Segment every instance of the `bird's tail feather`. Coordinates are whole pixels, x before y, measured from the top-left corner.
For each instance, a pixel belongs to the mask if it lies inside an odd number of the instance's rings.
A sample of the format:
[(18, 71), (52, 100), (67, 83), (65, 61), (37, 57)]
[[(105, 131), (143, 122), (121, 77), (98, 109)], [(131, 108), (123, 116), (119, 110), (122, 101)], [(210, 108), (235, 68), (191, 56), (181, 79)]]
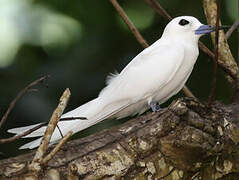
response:
[(9, 128), (8, 132), (11, 133), (18, 135), (21, 134), (26, 131), (35, 127), (41, 124), (42, 123), (40, 123), (36, 124), (27, 126), (21, 127), (10, 129)]
[(25, 144), (18, 149), (32, 149), (39, 146), (41, 142), (42, 138), (43, 137), (39, 138), (35, 140)]
[[(52, 135), (50, 143), (54, 143), (58, 141), (67, 133), (71, 130), (75, 133), (82, 130), (87, 128), (103, 120), (112, 116), (118, 112), (128, 106), (128, 102), (122, 101), (108, 104), (100, 98), (99, 97), (95, 99), (69, 112), (63, 115), (62, 114), (62, 118), (71, 117), (85, 117), (88, 119), (86, 120), (77, 120), (61, 121), (57, 124), (59, 128), (60, 129), (56, 128)], [(46, 126), (44, 126), (28, 135), (23, 138), (37, 137), (41, 137), (20, 147), (20, 149), (28, 149), (26, 148), (32, 149), (40, 145), (41, 140), (46, 128)], [(21, 134), (26, 131), (40, 124), (34, 124), (36, 125), (31, 125), (29, 126), (11, 129), (8, 130), (8, 132), (13, 133), (17, 135)]]

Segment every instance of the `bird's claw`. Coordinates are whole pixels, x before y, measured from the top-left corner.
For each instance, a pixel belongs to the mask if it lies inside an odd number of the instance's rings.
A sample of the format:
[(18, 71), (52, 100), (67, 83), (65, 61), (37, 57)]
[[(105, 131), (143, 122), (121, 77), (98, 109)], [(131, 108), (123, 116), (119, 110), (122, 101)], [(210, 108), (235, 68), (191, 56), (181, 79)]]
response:
[(157, 112), (161, 110), (160, 104), (156, 102), (152, 102), (149, 104), (153, 112)]

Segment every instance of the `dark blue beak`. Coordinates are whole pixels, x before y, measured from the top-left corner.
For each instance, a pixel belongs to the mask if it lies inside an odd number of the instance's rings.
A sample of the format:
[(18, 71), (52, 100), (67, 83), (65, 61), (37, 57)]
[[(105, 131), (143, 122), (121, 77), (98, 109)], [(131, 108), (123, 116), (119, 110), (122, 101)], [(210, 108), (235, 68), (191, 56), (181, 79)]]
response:
[[(195, 31), (196, 36), (197, 35), (201, 35), (210, 33), (214, 31), (215, 31), (215, 26), (206, 25), (202, 25), (197, 29)], [(228, 28), (228, 26), (219, 26), (219, 30), (223, 29)]]

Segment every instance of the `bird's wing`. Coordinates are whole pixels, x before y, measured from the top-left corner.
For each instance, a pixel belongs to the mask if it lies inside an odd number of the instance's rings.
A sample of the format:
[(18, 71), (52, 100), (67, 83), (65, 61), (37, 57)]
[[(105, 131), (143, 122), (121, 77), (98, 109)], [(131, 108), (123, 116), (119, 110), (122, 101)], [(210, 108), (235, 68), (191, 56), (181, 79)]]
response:
[(133, 103), (153, 93), (166, 85), (175, 75), (178, 70), (182, 64), (184, 59), (184, 49), (182, 46), (174, 44), (156, 42), (158, 44), (154, 44), (137, 55), (122, 71), (119, 75), (115, 76), (109, 80), (109, 84), (106, 88), (102, 90), (99, 96), (105, 96), (114, 98), (118, 97), (118, 99), (126, 99), (131, 98)]

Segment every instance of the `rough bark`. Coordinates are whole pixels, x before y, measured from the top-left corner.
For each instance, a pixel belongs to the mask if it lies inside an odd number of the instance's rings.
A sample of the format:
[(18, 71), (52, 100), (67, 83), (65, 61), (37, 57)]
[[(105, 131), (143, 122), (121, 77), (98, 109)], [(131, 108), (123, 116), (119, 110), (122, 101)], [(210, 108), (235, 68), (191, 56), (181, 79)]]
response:
[(35, 152), (0, 161), (0, 179), (23, 179), (27, 177), (30, 179), (209, 179), (238, 179), (239, 175), (239, 148), (237, 145), (239, 141), (239, 125), (237, 113), (239, 109), (239, 105), (233, 105), (227, 106), (220, 103), (215, 103), (210, 111), (206, 106), (190, 99), (186, 98), (175, 101), (166, 109), (157, 113), (148, 113), (139, 117), (134, 118), (119, 126), (87, 137), (66, 143), (63, 147), (46, 166), (43, 166), (41, 172), (37, 175), (33, 172), (27, 169), (27, 165), (32, 159)]
[[(239, 72), (237, 63), (234, 58), (232, 54), (228, 44), (226, 35), (223, 31), (219, 31), (218, 47), (218, 51), (219, 55), (218, 63), (222, 68), (223, 66), (227, 73), (225, 74), (226, 78), (235, 90), (234, 100), (235, 102), (239, 102)], [(212, 25), (216, 25), (217, 9), (217, 5), (215, 0), (203, 0), (203, 7), (204, 11), (208, 24)], [(215, 47), (215, 32), (211, 33), (211, 38), (214, 45)], [(235, 78), (234, 79), (234, 80), (229, 76), (230, 75)], [(221, 25), (221, 21), (219, 21), (220, 26)]]
[[(223, 65), (226, 69), (230, 70), (233, 72), (231, 73), (238, 77), (238, 67), (236, 62), (232, 54), (226, 39), (224, 31), (220, 31), (219, 40), (219, 45), (218, 43), (219, 49), (219, 63)], [(203, 0), (203, 6), (206, 18), (207, 18), (208, 24), (213, 25), (217, 24), (216, 23), (217, 11), (217, 5), (215, 1), (213, 0)], [(214, 46), (215, 44), (215, 33), (214, 31), (211, 35)], [(221, 26), (221, 22), (220, 20), (220, 24)]]

